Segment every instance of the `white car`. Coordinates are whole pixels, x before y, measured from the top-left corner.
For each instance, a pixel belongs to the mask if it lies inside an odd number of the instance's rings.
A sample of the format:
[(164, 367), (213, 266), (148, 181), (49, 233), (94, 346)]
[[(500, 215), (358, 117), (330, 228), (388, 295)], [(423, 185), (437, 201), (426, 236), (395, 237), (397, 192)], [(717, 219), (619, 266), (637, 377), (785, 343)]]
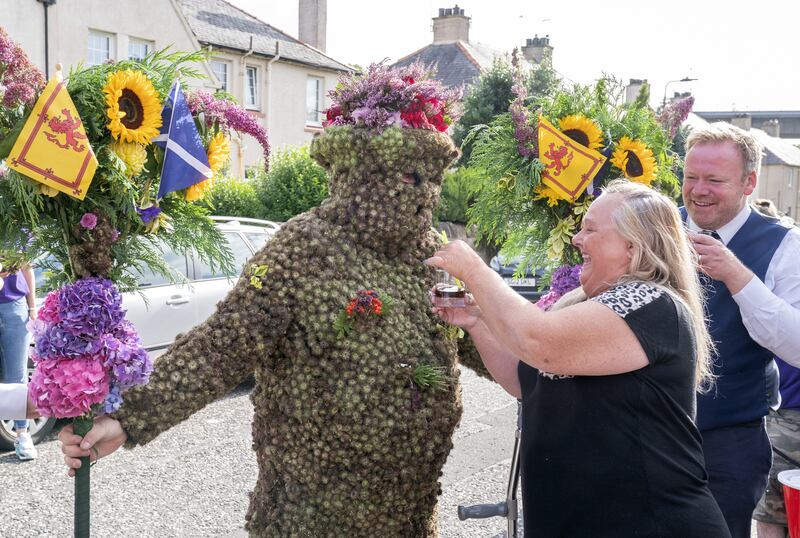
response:
[[(211, 217), (227, 241), (234, 257), (235, 275), (226, 275), (218, 270), (214, 271), (195, 255), (185, 255), (166, 251), (163, 255), (171, 267), (186, 277), (186, 284), (173, 284), (159, 274), (149, 271), (140, 277), (138, 291), (123, 294), (123, 306), (127, 311), (126, 318), (134, 324), (151, 359), (159, 356), (174, 340), (177, 334), (186, 332), (206, 319), (214, 312), (216, 305), (230, 290), (250, 257), (264, 246), (267, 241), (279, 229), (279, 224), (264, 220), (233, 217)], [(29, 432), (36, 443), (46, 436), (55, 423), (55, 419), (41, 418), (31, 422)], [(13, 421), (0, 421), (0, 449), (13, 449)], [(33, 366), (31, 362), (28, 367), (32, 373)], [(43, 276), (37, 273), (37, 282)]]

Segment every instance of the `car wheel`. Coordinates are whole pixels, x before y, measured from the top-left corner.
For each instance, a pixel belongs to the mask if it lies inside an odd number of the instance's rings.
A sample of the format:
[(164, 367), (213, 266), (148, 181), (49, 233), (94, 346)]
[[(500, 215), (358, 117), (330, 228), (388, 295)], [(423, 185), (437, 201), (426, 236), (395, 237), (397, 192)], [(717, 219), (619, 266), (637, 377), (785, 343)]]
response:
[[(53, 418), (42, 417), (37, 419), (30, 419), (28, 430), (34, 443), (37, 444), (47, 436), (54, 426), (57, 419)], [(15, 434), (13, 431), (14, 420), (2, 420), (0, 423), (0, 449), (9, 450), (13, 450), (14, 446)]]

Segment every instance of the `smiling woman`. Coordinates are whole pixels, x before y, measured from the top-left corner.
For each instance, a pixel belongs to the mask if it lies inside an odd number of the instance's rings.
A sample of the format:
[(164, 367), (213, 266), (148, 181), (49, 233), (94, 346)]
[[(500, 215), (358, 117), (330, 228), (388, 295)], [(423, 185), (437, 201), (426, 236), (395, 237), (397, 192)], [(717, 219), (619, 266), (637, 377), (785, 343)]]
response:
[(547, 536), (730, 536), (723, 518), (708, 489), (699, 434), (693, 420), (696, 407), (695, 389), (708, 386), (711, 343), (704, 321), (699, 280), (678, 210), (669, 198), (645, 186), (620, 179), (609, 184), (589, 208), (574, 242), (585, 259), (580, 288), (564, 296), (548, 313), (517, 296), (464, 242), (451, 242), (426, 261), (462, 279), (474, 297), (466, 308), (434, 308), (443, 320), (468, 330), (488, 370), (507, 391), (522, 400), (521, 469), (526, 532)]

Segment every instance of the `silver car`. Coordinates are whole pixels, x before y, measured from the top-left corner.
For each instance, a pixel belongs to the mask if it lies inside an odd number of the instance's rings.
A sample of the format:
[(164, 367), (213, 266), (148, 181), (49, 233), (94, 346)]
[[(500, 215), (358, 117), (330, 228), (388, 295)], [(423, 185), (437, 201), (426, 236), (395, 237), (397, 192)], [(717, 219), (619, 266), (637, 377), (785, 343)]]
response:
[[(267, 241), (279, 229), (279, 224), (263, 220), (233, 217), (211, 217), (227, 241), (235, 260), (236, 274), (227, 275), (218, 270), (213, 270), (195, 255), (186, 255), (168, 251), (164, 252), (164, 257), (171, 267), (186, 278), (186, 284), (173, 284), (157, 273), (147, 270), (139, 278), (139, 291), (123, 294), (123, 305), (127, 312), (127, 319), (134, 324), (151, 358), (159, 357), (174, 340), (177, 334), (186, 332), (206, 319), (214, 312), (216, 305), (234, 285), (238, 276), (251, 256), (263, 247)], [(41, 418), (30, 422), (29, 431), (35, 443), (46, 436), (56, 422), (54, 418)], [(0, 449), (13, 450), (14, 435), (12, 431), (13, 421), (0, 421)], [(43, 275), (37, 272), (37, 281), (41, 281)], [(30, 361), (28, 369), (32, 372), (33, 365)]]

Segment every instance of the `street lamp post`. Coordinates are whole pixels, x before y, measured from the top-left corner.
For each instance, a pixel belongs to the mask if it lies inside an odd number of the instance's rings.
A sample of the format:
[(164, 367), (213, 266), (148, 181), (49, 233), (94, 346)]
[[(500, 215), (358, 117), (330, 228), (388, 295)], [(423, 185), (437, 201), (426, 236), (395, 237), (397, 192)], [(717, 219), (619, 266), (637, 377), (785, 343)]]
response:
[(677, 82), (687, 82), (699, 80), (696, 78), (685, 77), (681, 79), (670, 80), (666, 83), (664, 89), (664, 94), (662, 103), (662, 107), (666, 107), (667, 93), (667, 89), (669, 84)]

